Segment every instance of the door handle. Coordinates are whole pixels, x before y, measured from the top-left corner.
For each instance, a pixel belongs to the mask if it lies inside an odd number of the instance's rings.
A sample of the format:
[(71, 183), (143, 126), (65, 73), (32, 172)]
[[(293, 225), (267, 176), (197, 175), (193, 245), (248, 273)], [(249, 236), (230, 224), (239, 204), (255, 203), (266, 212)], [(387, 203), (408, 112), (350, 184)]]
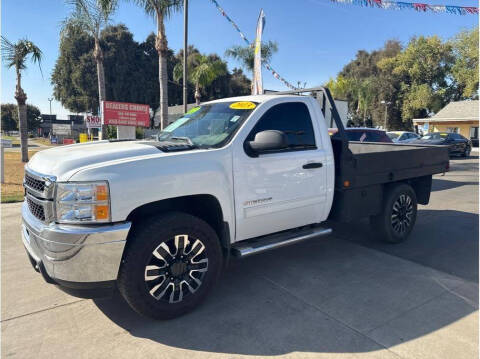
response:
[(309, 169), (320, 168), (324, 165), (323, 164), (319, 162), (318, 163), (312, 162), (314, 163), (309, 163), (302, 165), (303, 169)]

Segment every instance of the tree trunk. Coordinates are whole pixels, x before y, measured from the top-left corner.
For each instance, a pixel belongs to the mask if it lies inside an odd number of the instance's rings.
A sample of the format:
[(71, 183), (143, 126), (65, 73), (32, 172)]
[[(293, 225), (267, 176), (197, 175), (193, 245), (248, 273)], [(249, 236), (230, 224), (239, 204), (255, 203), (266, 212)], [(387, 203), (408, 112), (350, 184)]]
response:
[[(99, 92), (99, 106), (102, 106), (102, 101), (106, 101), (105, 77), (104, 71), (103, 60), (103, 52), (100, 45), (99, 39), (95, 37), (95, 44), (94, 51), (93, 55), (96, 62), (97, 70), (98, 94)], [(107, 125), (102, 125), (101, 133), (99, 139), (104, 139), (106, 136), (106, 131)]]
[(165, 31), (163, 14), (161, 11), (157, 11), (157, 33), (155, 46), (158, 53), (159, 59), (159, 87), (160, 91), (159, 95), (160, 115), (160, 127), (162, 131), (168, 124), (168, 79), (167, 66), (168, 44)]
[(27, 97), (25, 93), (21, 87), (21, 76), (20, 69), (17, 68), (16, 71), (17, 77), (17, 81), (15, 94), (15, 98), (17, 102), (19, 125), (20, 138), (21, 146), (21, 159), (24, 163), (28, 162), (28, 139), (27, 118), (27, 114), (26, 101)]
[(199, 85), (197, 83), (195, 86), (195, 98), (197, 107), (199, 104), (200, 106), (200, 101), (201, 97)]
[(251, 95), (254, 95), (254, 75), (255, 77), (253, 70), (252, 72), (252, 80), (250, 85)]

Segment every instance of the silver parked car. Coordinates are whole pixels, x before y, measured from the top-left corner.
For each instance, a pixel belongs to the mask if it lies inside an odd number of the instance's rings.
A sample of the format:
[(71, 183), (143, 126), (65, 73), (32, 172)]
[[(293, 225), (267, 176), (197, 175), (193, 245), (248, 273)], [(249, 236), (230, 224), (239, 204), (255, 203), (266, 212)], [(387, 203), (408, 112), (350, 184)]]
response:
[(396, 143), (408, 143), (415, 140), (419, 139), (421, 136), (416, 133), (412, 132), (404, 131), (391, 131), (387, 132), (387, 134), (388, 138), (389, 136), (391, 140)]

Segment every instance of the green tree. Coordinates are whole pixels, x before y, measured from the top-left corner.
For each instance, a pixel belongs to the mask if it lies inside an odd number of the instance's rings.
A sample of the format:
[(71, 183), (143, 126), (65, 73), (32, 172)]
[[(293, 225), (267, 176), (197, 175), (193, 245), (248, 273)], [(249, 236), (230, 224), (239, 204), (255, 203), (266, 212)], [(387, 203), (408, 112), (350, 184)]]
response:
[[(249, 46), (241, 46), (237, 45), (230, 48), (225, 51), (225, 56), (232, 58), (240, 62), (244, 69), (251, 73), (253, 77), (254, 65), (254, 57), (255, 57), (253, 45)], [(261, 44), (261, 48), (262, 64), (266, 62), (270, 62), (272, 57), (278, 50), (278, 43), (271, 41), (269, 41)], [(253, 91), (253, 88), (250, 89)]]
[(478, 26), (472, 30), (460, 32), (450, 43), (453, 51), (454, 61), (451, 71), (452, 71), (452, 76), (455, 81), (457, 95), (455, 99), (478, 99), (479, 79), (479, 29)]
[[(1, 112), (2, 130), (7, 131), (11, 131), (18, 130), (19, 126), (18, 113), (18, 106), (14, 104), (1, 104)], [(27, 127), (29, 131), (36, 130), (40, 125), (41, 121), (39, 108), (33, 105), (28, 104), (26, 105), (27, 119)]]
[(14, 67), (16, 71), (16, 85), (15, 98), (17, 102), (19, 123), (19, 128), (21, 143), (22, 162), (28, 162), (27, 112), (26, 103), (27, 96), (21, 86), (21, 71), (26, 69), (26, 62), (28, 58), (40, 65), (42, 54), (41, 50), (29, 40), (25, 39), (20, 40), (15, 43), (11, 43), (9, 40), (2, 36), (1, 39), (2, 58), (6, 66), (10, 68)]
[(157, 29), (155, 45), (158, 55), (159, 94), (161, 130), (168, 122), (168, 79), (167, 68), (168, 46), (164, 22), (165, 19), (169, 18), (171, 14), (181, 9), (183, 1), (179, 0), (133, 0), (138, 6), (142, 7), (147, 14), (154, 17), (157, 23)]
[[(17, 105), (13, 104), (1, 104), (1, 123), (2, 131), (14, 131), (18, 130), (18, 110)], [(15, 119), (16, 117), (17, 121)]]
[[(325, 85), (331, 89), (334, 98), (348, 101), (349, 105), (349, 116), (352, 124), (359, 125), (364, 125), (371, 122), (374, 125), (383, 125), (385, 117), (385, 110), (388, 110), (388, 117), (389, 128), (402, 128), (401, 118), (398, 108), (398, 93), (400, 86), (397, 79), (393, 79), (389, 73), (384, 71), (378, 67), (378, 63), (382, 60), (394, 57), (400, 53), (402, 49), (401, 45), (398, 41), (390, 40), (381, 49), (370, 52), (362, 50), (358, 51), (356, 56), (352, 61), (345, 65), (341, 72), (338, 74), (336, 79), (330, 79)], [(381, 101), (385, 101), (392, 104), (387, 107), (381, 105)]]
[(338, 75), (336, 79), (332, 78), (330, 78), (328, 82), (324, 85), (328, 87), (333, 97), (334, 98), (340, 100), (345, 100), (347, 97), (352, 86), (352, 81), (344, 76), (340, 75)]
[[(190, 75), (188, 80), (195, 86), (195, 101), (198, 106), (200, 103), (201, 94), (200, 91), (211, 84), (214, 80), (223, 75), (227, 72), (225, 64), (219, 59), (215, 59), (198, 53), (188, 54), (187, 63), (188, 71)], [(178, 63), (174, 69), (174, 78), (176, 82), (183, 78), (183, 63)]]
[(401, 83), (400, 93), (402, 105), (402, 115), (403, 121), (408, 121), (415, 117), (425, 117), (432, 112), (436, 112), (442, 108), (448, 100), (446, 95), (449, 85), (448, 80), (453, 58), (450, 44), (444, 43), (437, 36), (427, 37), (422, 36), (417, 38), (412, 38), (404, 50), (396, 56), (388, 59), (381, 60), (378, 65), (382, 70), (395, 76)]
[(98, 79), (96, 75), (96, 64), (93, 57), (94, 39), (80, 27), (74, 24), (70, 24), (63, 28), (62, 35), (60, 39), (59, 52), (59, 56), (56, 61), (51, 77), (54, 98), (70, 111), (75, 113), (86, 112), (90, 112), (97, 114), (99, 106), (98, 83)]
[(228, 97), (233, 96), (237, 96), (248, 95), (251, 90), (251, 82), (245, 75), (242, 70), (243, 69), (234, 68), (230, 76), (229, 81), (229, 88)]
[(94, 39), (94, 50), (92, 54), (96, 64), (97, 71), (98, 93), (98, 99), (99, 103), (107, 99), (106, 95), (104, 65), (103, 61), (104, 57), (103, 51), (100, 42), (100, 36), (102, 29), (106, 27), (117, 5), (117, 0), (66, 0), (66, 2), (72, 6), (72, 12), (70, 16), (64, 23), (62, 31), (68, 31), (72, 25), (80, 28), (89, 34)]
[[(132, 34), (123, 24), (105, 27), (100, 36), (100, 42), (103, 49), (103, 64), (108, 70), (105, 74), (105, 86), (107, 98), (114, 101), (121, 101), (147, 104), (153, 108), (158, 108), (158, 81), (154, 81), (158, 76), (158, 56), (154, 46), (155, 39), (153, 34), (148, 37), (146, 41), (140, 44), (135, 41)], [(93, 38), (77, 26), (70, 26), (68, 30), (64, 32), (60, 42), (60, 53), (55, 65), (51, 78), (54, 91), (54, 96), (66, 108), (73, 112), (88, 112), (97, 113), (99, 103), (95, 64), (93, 57), (94, 43)], [(174, 61), (173, 51), (169, 50), (169, 60)], [(170, 77), (173, 70), (169, 69)]]

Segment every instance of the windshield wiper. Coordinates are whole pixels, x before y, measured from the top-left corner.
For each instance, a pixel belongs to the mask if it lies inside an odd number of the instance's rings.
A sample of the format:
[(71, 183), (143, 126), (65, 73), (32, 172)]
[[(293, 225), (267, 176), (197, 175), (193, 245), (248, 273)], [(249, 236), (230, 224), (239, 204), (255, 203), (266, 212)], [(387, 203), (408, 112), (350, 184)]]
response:
[(181, 137), (177, 136), (173, 136), (168, 139), (177, 140), (181, 140), (187, 142), (188, 144), (189, 145), (193, 147), (197, 147), (196, 146), (193, 142), (189, 137)]

